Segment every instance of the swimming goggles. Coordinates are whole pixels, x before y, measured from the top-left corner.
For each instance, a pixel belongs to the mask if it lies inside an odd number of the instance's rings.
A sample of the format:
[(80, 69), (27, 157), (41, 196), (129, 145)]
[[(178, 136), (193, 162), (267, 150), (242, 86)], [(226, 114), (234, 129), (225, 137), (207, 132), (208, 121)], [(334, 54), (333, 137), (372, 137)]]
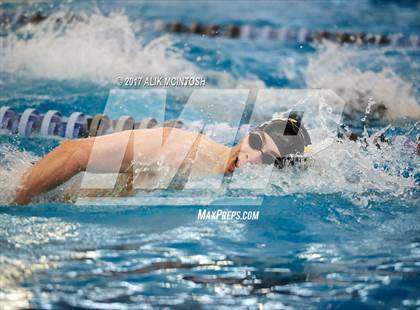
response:
[(265, 164), (269, 165), (273, 164), (278, 168), (283, 168), (284, 164), (283, 158), (274, 156), (274, 155), (264, 152), (262, 150), (264, 143), (262, 136), (256, 131), (249, 133), (248, 142), (249, 146), (253, 149), (261, 152), (261, 160), (263, 164)]

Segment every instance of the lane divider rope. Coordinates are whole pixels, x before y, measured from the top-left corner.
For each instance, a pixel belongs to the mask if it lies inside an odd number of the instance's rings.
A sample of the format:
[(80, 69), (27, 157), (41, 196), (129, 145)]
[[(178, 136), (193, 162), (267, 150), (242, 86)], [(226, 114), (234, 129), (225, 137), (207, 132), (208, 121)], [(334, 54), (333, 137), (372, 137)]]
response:
[[(55, 110), (50, 110), (43, 114), (39, 113), (36, 109), (29, 108), (20, 113), (16, 112), (13, 108), (6, 106), (0, 107), (0, 134), (18, 134), (25, 137), (38, 136), (62, 138), (70, 139), (99, 136), (121, 131), (135, 129), (143, 129), (159, 127), (157, 120), (147, 116), (137, 123), (131, 116), (124, 115), (115, 120), (111, 120), (107, 115), (99, 114), (92, 116), (85, 115), (81, 112), (73, 112), (69, 117), (65, 117), (59, 112)], [(183, 121), (173, 119), (165, 121), (161, 126), (166, 127), (183, 128)]]
[[(312, 31), (306, 28), (295, 29), (283, 27), (278, 27), (266, 26), (260, 27), (252, 25), (232, 25), (204, 24), (195, 22), (188, 24), (177, 21), (171, 22), (160, 20), (139, 20), (137, 23), (141, 29), (147, 29), (159, 32), (166, 32), (178, 34), (190, 34), (208, 37), (224, 37), (234, 39), (256, 40), (263, 39), (276, 41), (302, 44), (307, 43), (314, 43), (326, 41), (331, 41), (343, 44), (352, 44), (388, 45), (406, 47), (420, 47), (420, 36), (417, 34), (404, 34), (400, 33), (390, 34), (383, 34), (363, 32), (341, 31), (315, 30)], [(0, 14), (0, 27), (15, 29), (28, 24), (38, 24), (50, 17), (40, 12), (29, 14), (22, 11), (18, 11), (14, 14)], [(63, 16), (55, 17), (54, 24), (71, 23), (78, 21), (86, 21), (85, 17), (80, 16), (73, 14), (66, 14)]]
[(243, 26), (231, 25), (203, 24), (197, 23), (186, 24), (179, 22), (165, 22), (158, 20), (153, 21), (141, 21), (140, 25), (145, 28), (160, 32), (167, 32), (179, 34), (191, 34), (209, 37), (225, 37), (235, 39), (256, 40), (260, 39), (273, 40), (284, 42), (301, 43), (299, 44), (316, 42), (319, 43), (323, 41), (331, 41), (343, 44), (358, 44), (387, 45), (412, 47), (416, 47), (420, 46), (420, 38), (418, 34), (405, 35), (400, 33), (394, 34), (379, 34), (360, 32), (336, 31), (311, 31), (306, 28), (294, 29), (283, 27), (269, 27), (271, 26), (258, 27), (250, 25), (241, 25)]

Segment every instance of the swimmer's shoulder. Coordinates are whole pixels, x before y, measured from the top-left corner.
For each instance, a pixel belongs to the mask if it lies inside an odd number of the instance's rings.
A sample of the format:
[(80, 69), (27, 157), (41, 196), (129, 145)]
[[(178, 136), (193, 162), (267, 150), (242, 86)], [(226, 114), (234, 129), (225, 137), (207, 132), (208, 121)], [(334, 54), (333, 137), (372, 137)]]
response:
[(161, 140), (163, 139), (164, 141), (170, 138), (170, 140), (175, 141), (183, 140), (191, 138), (197, 138), (197, 136), (202, 134), (178, 128), (170, 127), (153, 127), (155, 128), (141, 129), (137, 129), (133, 130), (135, 140), (140, 140), (145, 139), (147, 140), (152, 139)]

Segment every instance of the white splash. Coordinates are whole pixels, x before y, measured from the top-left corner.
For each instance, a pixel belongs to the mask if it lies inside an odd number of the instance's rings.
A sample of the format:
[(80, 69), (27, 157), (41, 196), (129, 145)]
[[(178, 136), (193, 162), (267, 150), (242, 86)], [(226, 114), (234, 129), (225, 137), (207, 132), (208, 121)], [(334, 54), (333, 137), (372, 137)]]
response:
[[(114, 13), (109, 16), (104, 16), (97, 13), (89, 15), (81, 14), (77, 19), (65, 22), (69, 17), (63, 12), (58, 12), (39, 25), (28, 26), (20, 32), (30, 33), (30, 38), (15, 33), (11, 33), (3, 39), (0, 55), (0, 67), (4, 71), (19, 75), (25, 75), (30, 77), (63, 80), (71, 79), (76, 80), (85, 80), (100, 84), (117, 83), (118, 78), (142, 76), (202, 76), (203, 72), (194, 64), (183, 58), (182, 51), (176, 48), (172, 35), (163, 35), (149, 42), (137, 33), (141, 30), (137, 23), (132, 22), (122, 13)], [(258, 80), (236, 79), (226, 73), (207, 70), (204, 75), (216, 82), (217, 86), (226, 88), (235, 86), (244, 87), (264, 84)], [(63, 20), (62, 24), (57, 24), (57, 19)]]
[(135, 74), (151, 73), (156, 74), (174, 74), (180, 71), (184, 74), (192, 73), (196, 70), (193, 65), (182, 59), (180, 54), (170, 49), (172, 44), (168, 36), (161, 37), (147, 44), (143, 43), (141, 38), (137, 38), (131, 23), (124, 14), (113, 14), (108, 17), (96, 14), (86, 17), (81, 20), (61, 25), (59, 30), (54, 22), (59, 18), (65, 18), (61, 12), (51, 16), (42, 25), (33, 27), (33, 37), (27, 40), (20, 38), (14, 33), (5, 38), (1, 54), (1, 65), (3, 70), (14, 73), (28, 74), (32, 76), (51, 79), (85, 79), (99, 83), (105, 83), (114, 82), (118, 76), (131, 76)]
[(32, 154), (33, 153), (19, 151), (11, 145), (7, 144), (0, 144), (0, 155), (2, 156), (0, 160), (1, 164), (0, 169), (0, 204), (10, 204), (14, 199), (16, 190), (19, 185), (21, 177), (26, 170), (31, 166), (31, 162), (37, 160), (37, 157)]
[[(372, 98), (376, 103), (384, 105), (387, 109), (384, 116), (391, 120), (406, 117), (412, 118), (417, 120), (420, 119), (420, 106), (415, 97), (414, 92), (414, 86), (412, 82), (402, 79), (395, 71), (392, 67), (394, 60), (390, 57), (385, 55), (388, 49), (361, 50), (360, 48), (356, 50), (330, 43), (320, 48), (319, 52), (309, 57), (309, 61), (304, 73), (306, 84), (309, 88), (317, 88), (332, 89), (347, 102), (351, 110), (360, 112), (364, 112), (368, 103), (369, 98)], [(397, 59), (407, 63), (407, 66), (411, 66), (412, 72), (418, 72), (418, 65), (408, 60), (403, 55)], [(368, 67), (373, 63), (381, 67), (380, 71), (368, 69), (360, 69), (360, 67)], [(397, 51), (401, 54), (405, 51)]]

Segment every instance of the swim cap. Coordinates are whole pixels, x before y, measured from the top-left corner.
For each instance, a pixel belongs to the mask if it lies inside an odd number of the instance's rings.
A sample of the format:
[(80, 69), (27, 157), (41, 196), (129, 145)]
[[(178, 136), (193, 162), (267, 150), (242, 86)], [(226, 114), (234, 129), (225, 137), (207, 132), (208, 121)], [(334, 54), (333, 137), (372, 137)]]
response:
[(301, 123), (301, 116), (297, 113), (290, 113), (289, 119), (273, 119), (258, 126), (257, 129), (266, 133), (270, 136), (275, 143), (280, 153), (281, 157), (288, 157), (289, 155), (300, 154), (305, 154), (305, 147), (311, 144), (311, 140), (307, 131)]

